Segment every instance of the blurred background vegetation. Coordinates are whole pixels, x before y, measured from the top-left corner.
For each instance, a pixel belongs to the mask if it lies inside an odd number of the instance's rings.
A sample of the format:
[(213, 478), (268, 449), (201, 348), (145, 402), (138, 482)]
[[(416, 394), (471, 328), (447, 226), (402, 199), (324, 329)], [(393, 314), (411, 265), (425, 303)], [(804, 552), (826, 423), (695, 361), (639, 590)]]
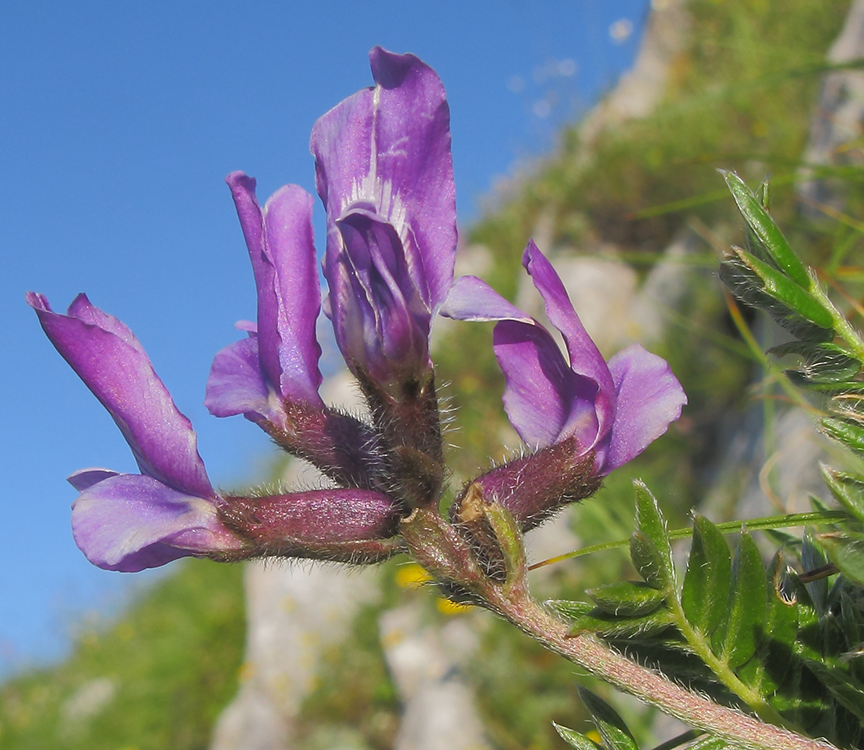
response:
[[(841, 28), (849, 3), (839, 0), (693, 0), (686, 5), (693, 22), (655, 114), (598, 133), (588, 153), (578, 124), (563, 130), (557, 151), (511, 182), (504, 193), (492, 198), (483, 218), (463, 232), (470, 246), (486, 248), (485, 278), (502, 293), (514, 299), (522, 273), (520, 257), (527, 240), (541, 228), (553, 254), (607, 254), (609, 245), (644, 278), (682, 232), (695, 239), (687, 256), (689, 288), (667, 317), (665, 338), (650, 348), (668, 359), (691, 399), (683, 420), (638, 459), (611, 476), (597, 498), (582, 505), (573, 516), (576, 533), (585, 544), (627, 537), (632, 529), (632, 477), (639, 476), (656, 492), (674, 525), (684, 525), (686, 515), (711, 490), (721, 433), (746, 406), (756, 366), (731, 322), (716, 271), (720, 251), (731, 242), (741, 242), (741, 223), (716, 168), (734, 169), (752, 184), (772, 175), (773, 214), (804, 259), (839, 277), (860, 263), (862, 226), (848, 217), (862, 216), (862, 171), (853, 169), (836, 173), (848, 192), (845, 215), (815, 220), (803, 218), (794, 190), (828, 48)], [(0, 687), (0, 749), (200, 750), (208, 746), (212, 725), (243, 679), (244, 612), (241, 568), (190, 559), (145, 592), (113, 621), (80, 624), (73, 653), (63, 664), (15, 676)], [(384, 662), (377, 623), (382, 611), (407, 597), (421, 601), (430, 621), (473, 616), (482, 642), (468, 670), (491, 743), (503, 750), (549, 750), (566, 747), (550, 727), (552, 719), (580, 730), (581, 716), (573, 667), (536, 646), (507, 625), (481, 613), (456, 611), (439, 603), (430, 590), (408, 586), (403, 561), (386, 565), (384, 596), (359, 614), (351, 639), (326, 657), (317, 687), (307, 700), (300, 721), (301, 748), (325, 750), (330, 736), (322, 727), (350, 727), (355, 746), (378, 750), (392, 748), (400, 713), (399, 699)], [(502, 458), (501, 438), (507, 428), (499, 402), (504, 383), (491, 351), (491, 326), (449, 328), (435, 350), (439, 376), (453, 412), (451, 461), (455, 488), (477, 468)], [(541, 584), (545, 595), (580, 598), (585, 587), (633, 576), (623, 552), (552, 566)], [(640, 707), (622, 711), (631, 727), (650, 737), (650, 720)]]

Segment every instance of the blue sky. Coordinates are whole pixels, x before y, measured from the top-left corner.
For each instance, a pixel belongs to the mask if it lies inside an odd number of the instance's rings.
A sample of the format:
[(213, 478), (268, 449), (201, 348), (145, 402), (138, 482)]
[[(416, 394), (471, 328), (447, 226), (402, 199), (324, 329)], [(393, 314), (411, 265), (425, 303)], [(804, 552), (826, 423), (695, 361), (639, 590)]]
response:
[[(0, 671), (61, 655), (71, 626), (90, 610), (105, 610), (149, 575), (130, 576), (93, 569), (72, 543), (68, 509), (76, 493), (63, 479), (76, 469), (94, 465), (135, 472), (132, 456), (110, 418), (48, 343), (23, 298), (25, 290), (42, 291), (59, 311), (83, 290), (96, 305), (120, 318), (137, 333), (178, 405), (199, 432), (199, 448), (214, 482), (223, 488), (253, 480), (273, 453), (265, 435), (244, 419), (216, 420), (201, 405), (212, 355), (237, 338), (234, 321), (255, 316), (254, 283), (224, 175), (238, 168), (258, 178), (261, 201), (283, 183), (294, 182), (314, 192), (309, 136), (315, 118), (371, 81), (367, 56), (374, 45), (417, 54), (438, 71), (449, 93), (458, 207), (463, 227), (478, 215), (479, 200), (517, 164), (550, 150), (557, 127), (589, 106), (633, 60), (648, 0), (409, 0), (238, 2), (30, 0), (0, 4), (0, 157), (5, 177), (0, 186), (0, 301), (3, 317), (0, 382), (7, 401), (2, 411), (3, 542), (0, 546)], [(321, 238), (321, 210), (315, 232)]]

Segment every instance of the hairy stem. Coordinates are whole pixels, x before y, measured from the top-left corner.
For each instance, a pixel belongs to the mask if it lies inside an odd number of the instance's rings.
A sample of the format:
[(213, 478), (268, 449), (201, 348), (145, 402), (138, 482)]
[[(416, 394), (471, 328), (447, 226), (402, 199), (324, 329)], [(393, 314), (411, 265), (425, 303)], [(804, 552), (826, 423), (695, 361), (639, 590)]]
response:
[(641, 666), (617, 652), (589, 633), (570, 635), (569, 626), (546, 611), (528, 592), (525, 557), (521, 534), (512, 516), (498, 504), (486, 506), (486, 518), (506, 564), (506, 577), (503, 582), (489, 578), (475, 556), (476, 545), (468, 544), (458, 529), (432, 510), (419, 508), (401, 524), (403, 538), (412, 556), (441, 584), (444, 591), (456, 592), (466, 600), (481, 605), (502, 616), (530, 637), (595, 676), (684, 722), (747, 750), (825, 750), (834, 746), (820, 740), (814, 740), (716, 703), (703, 696), (692, 693), (654, 670)]
[(634, 663), (587, 633), (570, 636), (568, 626), (552, 616), (530, 597), (517, 598), (511, 597), (495, 602), (495, 609), (522, 631), (548, 648), (578, 665), (593, 675), (696, 728), (721, 738), (737, 746), (754, 750), (824, 750), (833, 746), (821, 740), (814, 740), (715, 703), (707, 698), (694, 694), (675, 684), (659, 673)]

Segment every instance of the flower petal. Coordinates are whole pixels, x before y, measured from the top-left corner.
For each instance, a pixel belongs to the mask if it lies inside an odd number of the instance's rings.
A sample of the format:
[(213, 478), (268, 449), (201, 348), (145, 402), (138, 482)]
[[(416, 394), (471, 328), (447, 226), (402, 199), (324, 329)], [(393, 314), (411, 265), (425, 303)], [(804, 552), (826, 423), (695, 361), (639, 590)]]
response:
[(433, 311), (444, 301), (452, 279), (456, 245), (455, 190), (450, 146), (449, 111), (442, 83), (435, 72), (413, 55), (396, 55), (376, 46), (369, 55), (376, 86), (351, 96), (315, 122), (309, 147), (316, 158), (316, 185), (328, 215), (327, 254), (338, 255), (341, 241), (335, 224), (352, 206), (369, 210), (393, 226), (403, 245), (410, 276), (429, 309)]
[(316, 405), (322, 404), (318, 391), (322, 379), (318, 366), (321, 351), (317, 341), (315, 327), (320, 308), (320, 290), (311, 219), (314, 198), (297, 185), (286, 185), (271, 196), (262, 212), (255, 194), (255, 180), (240, 172), (228, 174), (226, 181), (231, 189), (252, 263), (258, 294), (258, 329), (261, 365), (266, 377), (285, 399), (306, 401)]
[(568, 436), (573, 435), (581, 447), (588, 449), (593, 443), (598, 429), (593, 405), (596, 386), (593, 382), (581, 377), (570, 370), (557, 344), (547, 331), (537, 324), (529, 324), (513, 321), (503, 321), (494, 326), (493, 347), (506, 380), (506, 384), (503, 400), (505, 410), (512, 424), (527, 445), (542, 448), (555, 443), (568, 426)]
[(632, 345), (610, 359), (609, 365), (617, 393), (617, 408), (608, 449), (601, 471), (602, 476), (631, 460), (667, 430), (669, 424), (679, 418), (683, 407), (687, 402), (686, 394), (664, 359), (648, 352), (638, 345)]
[(531, 276), (535, 286), (543, 298), (547, 315), (550, 321), (563, 335), (570, 357), (570, 367), (576, 373), (594, 381), (598, 387), (595, 403), (598, 421), (598, 441), (606, 434), (611, 427), (615, 412), (615, 387), (608, 367), (602, 355), (582, 324), (574, 309), (563, 283), (552, 265), (531, 239), (523, 255), (523, 265)]
[(483, 280), (474, 276), (462, 276), (454, 282), (445, 301), (440, 310), (441, 315), (457, 320), (486, 322), (491, 321), (512, 320), (532, 324), (534, 320), (497, 293)]
[(70, 306), (68, 315), (53, 313), (45, 297), (31, 292), (27, 294), (27, 301), (35, 311), (45, 332), (58, 351), (111, 414), (130, 446), (142, 472), (184, 492), (201, 497), (215, 496), (197, 450), (197, 439), (190, 422), (177, 408), (137, 339), (120, 321), (94, 307), (82, 293)]
[(72, 522), (74, 540), (90, 562), (106, 570), (133, 572), (162, 565), (185, 556), (240, 549), (243, 544), (219, 522), (215, 505), (207, 500), (181, 493), (149, 476), (122, 474), (101, 481), (82, 492), (73, 505)]
[(264, 420), (283, 428), (285, 417), (284, 407), (265, 381), (260, 366), (257, 336), (253, 335), (248, 338), (234, 343), (218, 352), (214, 358), (207, 382), (204, 405), (216, 418), (243, 414), (253, 421)]
[(81, 492), (104, 480), (120, 474), (112, 470), (100, 468), (88, 468), (79, 470), (67, 477), (67, 481), (76, 489)]
[[(419, 295), (408, 274), (401, 242), (390, 224), (378, 221), (374, 214), (357, 210), (350, 213), (337, 222), (345, 249), (338, 259), (343, 267), (337, 271), (350, 280), (352, 300), (339, 298), (338, 313), (333, 322), (340, 349), (352, 359), (361, 361), (368, 374), (375, 379), (385, 381), (401, 371), (420, 371), (431, 367), (428, 345), (432, 313)], [(358, 314), (363, 318), (363, 351), (353, 349), (345, 329), (355, 324)]]

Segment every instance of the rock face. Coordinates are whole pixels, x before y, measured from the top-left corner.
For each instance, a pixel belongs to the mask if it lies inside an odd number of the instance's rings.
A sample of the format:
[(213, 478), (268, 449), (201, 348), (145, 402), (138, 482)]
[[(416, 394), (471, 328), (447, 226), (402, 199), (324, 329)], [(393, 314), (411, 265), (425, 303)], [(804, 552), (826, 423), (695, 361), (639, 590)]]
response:
[[(802, 174), (811, 178), (799, 184), (798, 191), (802, 211), (808, 218), (817, 219), (823, 216), (826, 210), (842, 210), (845, 198), (839, 183), (829, 178), (817, 178), (817, 167), (822, 166), (863, 166), (864, 152), (859, 148), (846, 148), (850, 143), (860, 139), (864, 120), (864, 73), (860, 69), (834, 70), (825, 76), (821, 86), (818, 104), (811, 122), (808, 144), (804, 154)], [(851, 4), (843, 30), (827, 54), (827, 61), (837, 65), (864, 58), (864, 2), (857, 0)]]
[(402, 721), (396, 740), (395, 750), (487, 750), (483, 727), (476, 713), (472, 692), (460, 669), (477, 647), (476, 630), (465, 618), (451, 620), (442, 629), (423, 622), (422, 612), (417, 606), (406, 605), (385, 613), (379, 623), (386, 659), (404, 705)]
[(348, 634), (353, 619), (361, 605), (378, 597), (377, 570), (367, 569), (350, 573), (333, 566), (254, 562), (247, 565), (245, 578), (248, 629), (243, 684), (236, 698), (223, 713), (215, 729), (212, 750), (286, 750), (292, 747), (293, 723), (305, 698), (314, 687), (320, 654), (330, 645), (341, 642)]

